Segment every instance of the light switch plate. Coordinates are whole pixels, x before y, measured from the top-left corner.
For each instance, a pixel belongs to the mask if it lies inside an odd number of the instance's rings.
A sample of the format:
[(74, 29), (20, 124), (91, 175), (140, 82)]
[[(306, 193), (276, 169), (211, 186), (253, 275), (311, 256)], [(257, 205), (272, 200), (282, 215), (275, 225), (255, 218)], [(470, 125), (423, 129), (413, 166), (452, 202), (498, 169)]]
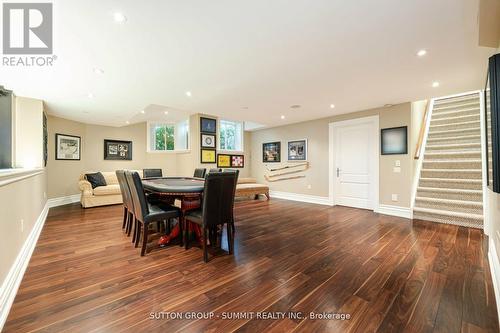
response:
[(394, 173), (400, 173), (401, 172), (401, 168), (399, 167), (394, 167), (393, 170)]
[(400, 160), (396, 160), (395, 162), (395, 166), (400, 167), (401, 165), (401, 164)]
[(398, 194), (392, 194), (392, 201), (397, 202), (398, 200)]

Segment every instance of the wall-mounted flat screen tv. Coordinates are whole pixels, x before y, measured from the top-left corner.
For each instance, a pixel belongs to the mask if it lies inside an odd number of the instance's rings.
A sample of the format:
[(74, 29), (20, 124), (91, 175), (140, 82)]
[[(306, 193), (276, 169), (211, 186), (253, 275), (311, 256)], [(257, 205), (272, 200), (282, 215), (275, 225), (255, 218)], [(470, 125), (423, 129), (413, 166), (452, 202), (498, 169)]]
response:
[(487, 161), (487, 182), (488, 188), (497, 193), (500, 193), (500, 108), (500, 54), (497, 54), (489, 58), (489, 63), (486, 84), (484, 92), (485, 110), (485, 145)]

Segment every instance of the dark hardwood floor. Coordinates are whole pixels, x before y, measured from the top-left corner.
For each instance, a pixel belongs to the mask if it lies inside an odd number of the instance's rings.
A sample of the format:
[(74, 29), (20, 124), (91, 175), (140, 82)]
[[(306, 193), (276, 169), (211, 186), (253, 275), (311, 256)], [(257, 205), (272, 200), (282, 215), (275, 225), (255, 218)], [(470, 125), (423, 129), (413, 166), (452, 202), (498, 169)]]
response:
[[(269, 201), (242, 201), (237, 203), (235, 256), (221, 255), (204, 264), (201, 250), (195, 246), (187, 251), (177, 246), (160, 249), (153, 246), (149, 254), (142, 258), (121, 230), (121, 206), (102, 207), (83, 210), (77, 204), (51, 209), (47, 220), (5, 326), (5, 332), (123, 332), (202, 332), (271, 332), (498, 332), (498, 321), (484, 235), (480, 230), (379, 215), (368, 211), (343, 207), (330, 207), (273, 199)], [(254, 312), (253, 317), (234, 319), (166, 319), (167, 312), (185, 313), (193, 311), (211, 313), (221, 316), (234, 312)], [(350, 320), (313, 320), (309, 312), (350, 314)], [(257, 312), (291, 312), (300, 318), (256, 319)], [(162, 312), (165, 318), (151, 319), (151, 314)]]

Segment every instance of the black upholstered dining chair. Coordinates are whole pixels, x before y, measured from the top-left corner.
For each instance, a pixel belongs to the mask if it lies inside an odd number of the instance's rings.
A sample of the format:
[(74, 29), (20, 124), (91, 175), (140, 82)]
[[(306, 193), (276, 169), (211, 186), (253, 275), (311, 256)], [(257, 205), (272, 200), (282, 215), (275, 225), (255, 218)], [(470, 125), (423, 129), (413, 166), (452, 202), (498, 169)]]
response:
[(143, 169), (143, 177), (144, 179), (149, 178), (159, 178), (163, 177), (162, 170), (163, 169)]
[(116, 173), (121, 193), (123, 202), (124, 212), (124, 217), (122, 225), (122, 229), (125, 229), (126, 235), (130, 235), (132, 224), (134, 220), (134, 208), (130, 191), (126, 178), (125, 174), (125, 170), (117, 170)]
[[(234, 240), (232, 229), (232, 224), (234, 197), (234, 189), (236, 181), (236, 174), (229, 172), (215, 172), (206, 175), (205, 180), (202, 204), (201, 208), (187, 213), (185, 217), (186, 220), (197, 224), (202, 227), (203, 237), (203, 257), (205, 262), (208, 262), (207, 237), (208, 230), (216, 230), (217, 227), (226, 225), (229, 254), (233, 254)], [(186, 237), (186, 243), (190, 240)]]
[[(135, 245), (137, 248), (140, 238), (142, 228), (142, 239), (141, 256), (146, 255), (149, 229), (149, 225), (154, 222), (162, 222), (166, 220), (169, 224), (171, 219), (180, 217), (180, 210), (176, 207), (166, 204), (161, 204), (155, 205), (148, 202), (145, 195), (142, 181), (138, 173), (134, 171), (126, 171), (125, 175), (131, 190), (131, 195), (134, 205), (135, 227)], [(181, 235), (183, 234), (182, 225), (179, 224)]]
[(209, 171), (209, 173), (220, 172), (222, 172), (222, 169), (218, 168), (211, 168)]
[[(236, 182), (235, 182), (233, 191), (235, 197), (236, 190), (239, 174), (239, 170), (237, 169), (223, 169), (223, 172), (228, 173), (234, 173), (236, 178)], [(234, 235), (235, 230), (234, 217), (234, 199), (233, 201), (233, 208), (232, 212), (233, 214), (231, 218), (231, 229)]]
[(199, 178), (204, 178), (206, 173), (206, 169), (204, 168), (196, 168), (194, 171), (194, 176), (192, 177)]

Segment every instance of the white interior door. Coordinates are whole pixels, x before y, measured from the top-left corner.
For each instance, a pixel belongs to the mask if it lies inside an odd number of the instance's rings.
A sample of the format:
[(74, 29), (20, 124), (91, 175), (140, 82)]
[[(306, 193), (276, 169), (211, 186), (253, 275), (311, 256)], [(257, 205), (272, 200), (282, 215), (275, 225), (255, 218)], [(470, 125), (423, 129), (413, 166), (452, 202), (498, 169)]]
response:
[(375, 185), (378, 174), (377, 144), (378, 142), (378, 121), (376, 122), (371, 118), (364, 122), (359, 120), (334, 123), (333, 128), (333, 152), (334, 156), (333, 171), (333, 186), (334, 204), (367, 209), (375, 209)]

